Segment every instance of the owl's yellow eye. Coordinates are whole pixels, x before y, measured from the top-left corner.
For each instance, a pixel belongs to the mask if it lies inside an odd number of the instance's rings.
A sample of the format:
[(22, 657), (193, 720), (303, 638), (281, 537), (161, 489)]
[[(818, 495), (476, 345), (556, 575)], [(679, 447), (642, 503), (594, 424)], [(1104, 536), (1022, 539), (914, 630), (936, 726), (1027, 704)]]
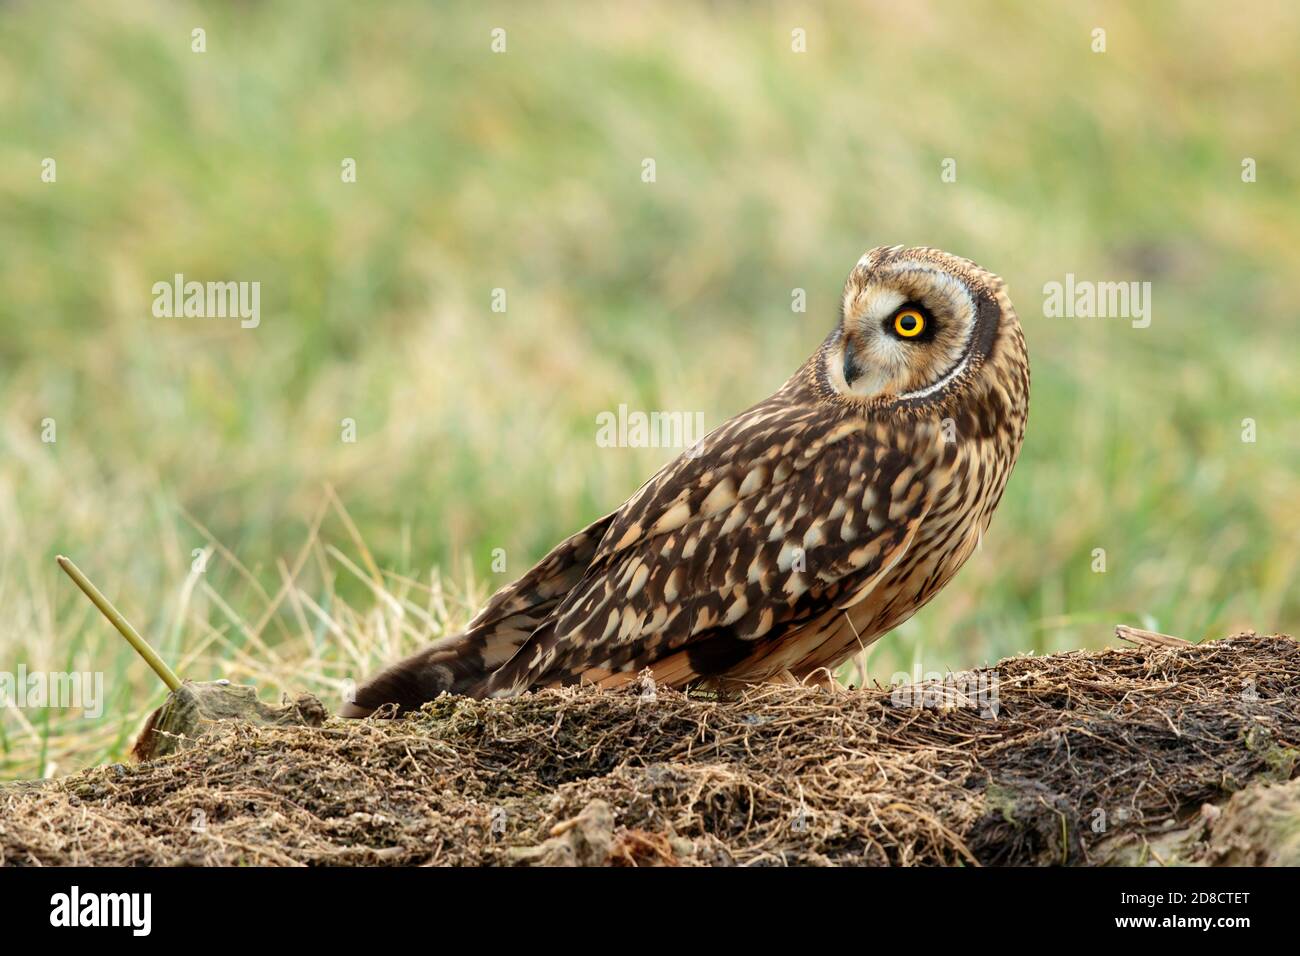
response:
[(914, 309), (908, 309), (899, 313), (894, 319), (894, 330), (902, 338), (914, 338), (920, 335), (925, 327), (925, 320), (921, 313)]

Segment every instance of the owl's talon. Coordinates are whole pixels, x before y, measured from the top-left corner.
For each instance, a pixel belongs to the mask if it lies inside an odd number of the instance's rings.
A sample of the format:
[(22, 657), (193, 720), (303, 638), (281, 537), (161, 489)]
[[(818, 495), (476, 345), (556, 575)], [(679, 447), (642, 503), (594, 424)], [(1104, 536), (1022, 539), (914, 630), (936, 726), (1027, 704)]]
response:
[(764, 679), (763, 683), (768, 684), (784, 686), (799, 686), (800, 682), (794, 676), (789, 669), (784, 669)]
[(813, 671), (804, 678), (802, 683), (806, 686), (814, 686), (833, 695), (847, 692), (849, 688), (839, 683), (831, 669), (823, 667)]

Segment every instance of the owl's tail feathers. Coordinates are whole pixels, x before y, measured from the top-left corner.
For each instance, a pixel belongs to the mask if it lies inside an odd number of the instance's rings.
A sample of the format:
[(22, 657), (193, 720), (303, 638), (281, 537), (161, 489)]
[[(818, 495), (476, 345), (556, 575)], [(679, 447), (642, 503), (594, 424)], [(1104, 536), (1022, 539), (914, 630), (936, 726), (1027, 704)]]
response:
[(470, 696), (482, 696), (487, 675), (478, 645), (470, 640), (469, 635), (462, 634), (439, 642), (389, 667), (358, 688), (352, 701), (342, 705), (340, 716), (347, 718), (365, 718), (386, 704), (396, 705), (396, 713), (414, 710), (445, 692)]

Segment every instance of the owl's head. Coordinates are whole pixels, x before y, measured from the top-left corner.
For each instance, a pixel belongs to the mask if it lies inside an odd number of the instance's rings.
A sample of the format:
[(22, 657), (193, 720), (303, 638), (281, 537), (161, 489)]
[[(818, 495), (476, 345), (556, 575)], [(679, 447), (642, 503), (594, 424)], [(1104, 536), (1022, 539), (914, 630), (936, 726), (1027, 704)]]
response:
[(862, 257), (849, 275), (843, 295), (841, 321), (821, 349), (819, 376), (823, 390), (838, 398), (873, 409), (938, 406), (1000, 372), (993, 366), (1026, 366), (1018, 321), (1000, 279), (972, 262), (932, 248), (877, 247)]

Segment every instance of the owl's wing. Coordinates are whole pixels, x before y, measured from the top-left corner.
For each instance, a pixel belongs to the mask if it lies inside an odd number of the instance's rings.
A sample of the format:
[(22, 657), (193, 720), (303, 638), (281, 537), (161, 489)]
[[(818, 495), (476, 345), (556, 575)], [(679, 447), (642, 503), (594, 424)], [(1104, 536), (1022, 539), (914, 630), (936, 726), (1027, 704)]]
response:
[(486, 670), (494, 669), (509, 658), (556, 608), (571, 588), (583, 578), (613, 518), (612, 512), (563, 541), (518, 580), (498, 591), (468, 625), (465, 634), (468, 639), (479, 640)]
[(671, 462), (615, 513), (588, 568), (549, 618), (489, 680), (487, 690), (497, 694), (635, 670), (678, 652), (674, 683), (723, 672), (749, 656), (760, 642), (836, 607), (848, 607), (905, 555), (932, 500), (933, 475), (948, 454), (937, 429), (923, 425), (880, 433), (861, 415), (840, 415), (821, 406), (787, 404), (779, 394), (707, 435), (697, 455), (686, 454)]
[(461, 634), (447, 637), (394, 664), (366, 682), (343, 708), (342, 716), (364, 716), (383, 704), (396, 703), (403, 709), (412, 709), (444, 692), (472, 693), (490, 673), (512, 657), (537, 628), (552, 615), (568, 590), (583, 578), (611, 521), (613, 514), (603, 517), (562, 542), (517, 581), (497, 592)]

